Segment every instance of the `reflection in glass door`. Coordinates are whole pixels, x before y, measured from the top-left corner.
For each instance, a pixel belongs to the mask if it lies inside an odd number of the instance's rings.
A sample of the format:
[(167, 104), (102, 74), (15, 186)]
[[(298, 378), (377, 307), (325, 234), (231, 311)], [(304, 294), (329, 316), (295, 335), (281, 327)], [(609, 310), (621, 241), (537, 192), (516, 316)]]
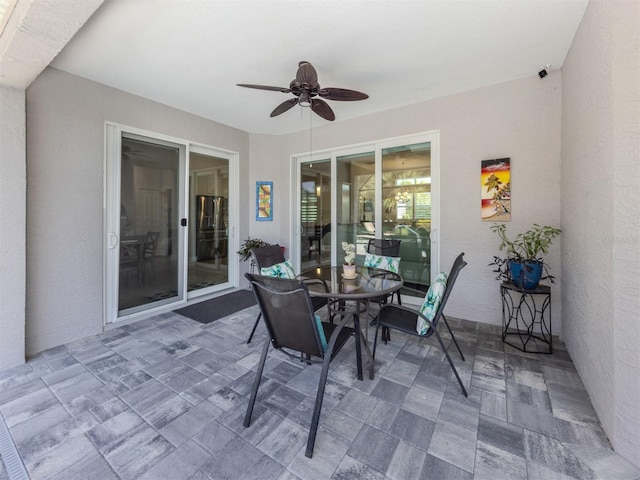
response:
[(329, 265), (331, 261), (331, 166), (330, 159), (317, 161), (302, 163), (300, 173), (301, 182), (300, 187), (300, 223), (302, 230), (300, 241), (301, 271), (322, 264)]
[(229, 160), (191, 149), (190, 153), (189, 170), (190, 183), (189, 208), (189, 220), (188, 277), (188, 292), (208, 293), (209, 287), (222, 285), (229, 281)]
[(123, 133), (121, 141), (119, 190), (120, 194), (120, 215), (118, 251), (117, 293), (118, 317), (125, 316), (148, 308), (150, 303), (156, 305), (175, 301), (179, 297), (180, 287), (179, 267), (178, 208), (179, 190), (178, 186), (181, 146)]
[(431, 142), (396, 146), (382, 149), (382, 238), (400, 239), (400, 270), (406, 284), (414, 288), (426, 290), (430, 282), (431, 260), (431, 228), (432, 224), (431, 199)]

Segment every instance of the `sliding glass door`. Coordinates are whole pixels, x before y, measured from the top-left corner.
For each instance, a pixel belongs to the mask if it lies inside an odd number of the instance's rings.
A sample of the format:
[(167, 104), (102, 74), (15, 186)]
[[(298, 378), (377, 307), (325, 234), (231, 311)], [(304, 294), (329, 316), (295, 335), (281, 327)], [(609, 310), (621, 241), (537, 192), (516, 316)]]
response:
[(107, 124), (106, 128), (105, 257), (105, 324), (134, 318), (154, 310), (168, 310), (187, 300), (237, 285), (238, 268), (236, 262), (229, 263), (229, 254), (238, 248), (232, 234), (237, 210), (233, 185), (237, 169), (237, 154), (191, 143), (182, 140)]
[(375, 238), (400, 240), (400, 270), (407, 285), (424, 290), (439, 267), (437, 251), (437, 131), (421, 135), (381, 141), (371, 144), (314, 154), (315, 161), (311, 162), (307, 159), (297, 161), (298, 188), (299, 242), (299, 259), (301, 272), (318, 264), (340, 264), (342, 260), (341, 241), (356, 244), (356, 263), (363, 263), (369, 240)]
[(214, 152), (209, 149), (195, 148), (190, 149), (189, 168), (189, 220), (188, 275), (187, 291), (195, 293), (209, 292), (209, 287), (224, 285), (229, 283), (229, 229), (230, 161), (223, 152)]

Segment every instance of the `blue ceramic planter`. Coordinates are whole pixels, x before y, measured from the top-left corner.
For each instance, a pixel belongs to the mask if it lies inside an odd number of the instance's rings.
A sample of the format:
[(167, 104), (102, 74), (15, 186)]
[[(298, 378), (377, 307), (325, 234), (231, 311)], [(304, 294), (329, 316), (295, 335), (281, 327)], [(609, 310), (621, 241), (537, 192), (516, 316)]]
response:
[(537, 287), (542, 275), (542, 263), (536, 262), (526, 262), (524, 263), (511, 261), (510, 264), (511, 279), (515, 285), (525, 289), (534, 289)]

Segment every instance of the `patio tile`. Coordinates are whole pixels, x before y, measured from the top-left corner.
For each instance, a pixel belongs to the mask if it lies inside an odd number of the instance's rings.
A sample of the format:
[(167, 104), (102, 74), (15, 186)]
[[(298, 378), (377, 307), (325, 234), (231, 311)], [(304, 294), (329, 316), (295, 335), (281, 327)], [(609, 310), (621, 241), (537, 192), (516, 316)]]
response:
[(273, 458), (277, 459), (286, 465), (293, 459), (300, 449), (305, 446), (308, 438), (308, 430), (302, 428), (296, 424), (285, 419), (277, 425), (272, 432), (267, 435), (257, 446), (261, 450)]
[(397, 447), (399, 443), (399, 439), (365, 424), (356, 437), (347, 451), (348, 455), (368, 466), (382, 473), (386, 472)]
[(480, 417), (478, 429), (478, 441), (506, 451), (518, 456), (524, 458), (525, 454), (524, 447), (524, 432), (522, 428), (492, 417), (484, 415)]
[(388, 477), (394, 480), (416, 479), (419, 477), (426, 455), (426, 446), (428, 443), (425, 438), (425, 442), (420, 449), (405, 442), (401, 441), (398, 445), (386, 473)]
[(259, 460), (263, 457), (259, 450), (249, 444), (237, 435), (234, 436), (221, 450), (218, 455), (213, 455), (203, 466), (201, 470), (211, 478), (220, 479), (236, 480), (254, 469)]
[(363, 393), (352, 390), (346, 394), (337, 406), (336, 409), (354, 418), (365, 421), (377, 403), (377, 400)]
[(110, 418), (103, 423), (94, 427), (86, 433), (99, 451), (104, 453), (110, 445), (117, 441), (137, 427), (144, 423), (142, 418), (129, 409), (128, 409)]
[[(24, 365), (0, 373), (0, 408), (21, 456), (33, 479), (139, 478), (210, 480), (214, 478), (299, 480), (332, 478), (415, 479), (525, 478), (529, 480), (605, 479), (638, 480), (640, 471), (613, 452), (569, 356), (559, 341), (558, 352), (547, 356), (524, 354), (505, 346), (500, 339), (500, 326), (478, 324), (460, 319), (448, 318), (468, 361), (460, 361), (447, 331), (442, 334), (469, 394), (464, 397), (435, 338), (419, 339), (393, 332), (391, 343), (378, 345), (375, 379), (356, 380), (354, 343), (352, 339), (332, 363), (327, 381), (313, 458), (304, 457), (320, 368), (270, 349), (250, 428), (244, 428), (243, 421), (266, 331), (262, 326), (249, 346), (244, 342), (257, 312), (256, 307), (205, 326), (169, 312), (41, 353)], [(0, 480), (8, 480), (7, 473), (0, 468)]]
[(296, 456), (288, 465), (288, 469), (293, 476), (284, 473), (279, 479), (295, 480), (297, 478), (304, 480), (309, 479), (318, 480), (329, 479), (336, 470), (344, 457), (349, 447), (349, 442), (342, 437), (330, 431), (320, 428), (316, 438), (315, 447), (312, 458), (305, 457), (306, 444), (301, 448)]
[(81, 435), (72, 438), (41, 456), (32, 464), (25, 465), (29, 475), (32, 479), (45, 480), (56, 480), (62, 478), (72, 480), (85, 480), (90, 477), (102, 480), (119, 479), (120, 477), (115, 473), (102, 455), (92, 448), (89, 440)]
[(584, 479), (592, 478), (593, 475), (589, 468), (585, 466), (580, 459), (560, 442), (548, 436), (529, 431), (525, 431), (525, 446), (526, 460), (534, 463), (539, 464), (550, 470), (575, 478)]
[(525, 458), (516, 455), (491, 445), (478, 441), (474, 474), (474, 478), (492, 480), (527, 480), (527, 471)]
[(507, 417), (506, 406), (506, 399), (504, 396), (498, 395), (485, 391), (481, 392), (481, 399), (480, 414), (489, 415), (499, 419), (506, 421)]
[(123, 478), (136, 478), (157, 463), (168, 453), (175, 448), (152, 428), (146, 424), (141, 424), (136, 427), (125, 435), (120, 437), (106, 448), (103, 453), (105, 457), (113, 469)]
[(191, 478), (204, 465), (211, 459), (211, 454), (205, 450), (193, 441), (189, 441), (170, 453), (140, 476), (138, 480), (159, 480), (163, 479), (172, 480), (181, 480)]
[(286, 386), (280, 386), (267, 398), (261, 402), (265, 406), (281, 416), (285, 417), (299, 404), (305, 399), (305, 395)]
[(418, 448), (426, 449), (430, 442), (434, 430), (435, 422), (414, 414), (403, 409), (400, 409), (394, 420), (393, 424), (389, 430), (389, 434), (393, 435), (401, 440)]
[(422, 470), (420, 475), (419, 480), (434, 480), (443, 479), (450, 480), (470, 480), (474, 478), (472, 473), (434, 456), (427, 454), (424, 462), (422, 466)]
[(239, 478), (239, 480), (274, 480), (279, 478), (284, 471), (284, 466), (264, 454), (246, 473)]
[(371, 393), (372, 396), (388, 402), (394, 405), (402, 405), (409, 391), (409, 387), (383, 378), (373, 390)]
[(29, 419), (45, 411), (60, 405), (59, 401), (53, 393), (47, 388), (41, 388), (22, 397), (9, 402), (1, 406), (0, 409), (7, 425), (11, 426)]
[(431, 455), (435, 456), (460, 468), (472, 473), (475, 459), (476, 437), (476, 431), (468, 428), (444, 421), (437, 421), (435, 426), (427, 452)]
[(380, 480), (385, 480), (385, 475), (356, 460), (349, 456), (345, 456), (341, 463), (338, 466), (335, 472), (331, 477), (332, 480), (348, 480), (357, 479)]
[(16, 445), (20, 446), (25, 442), (36, 436), (40, 435), (56, 425), (72, 417), (62, 405), (58, 405), (15, 425), (10, 427), (12, 437)]

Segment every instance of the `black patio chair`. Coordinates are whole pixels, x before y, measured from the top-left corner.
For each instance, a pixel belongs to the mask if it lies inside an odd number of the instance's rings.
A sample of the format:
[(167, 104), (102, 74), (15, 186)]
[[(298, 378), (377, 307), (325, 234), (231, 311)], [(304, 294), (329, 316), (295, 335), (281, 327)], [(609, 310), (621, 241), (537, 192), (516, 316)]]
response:
[[(447, 359), (465, 397), (467, 396), (467, 392), (453, 363), (445, 345), (437, 329), (441, 318), (444, 322), (456, 346), (463, 361), (466, 361), (443, 312), (459, 273), (467, 264), (463, 259), (464, 253), (461, 253), (456, 259), (448, 276), (445, 290), (434, 317), (431, 321), (417, 310), (397, 304), (389, 303), (382, 306), (376, 318), (376, 328), (373, 351), (374, 361), (376, 352), (379, 327), (384, 327), (401, 331), (407, 334), (424, 338), (435, 335)], [(416, 328), (417, 318), (421, 318), (430, 326), (424, 335), (419, 334)]]
[(249, 280), (266, 325), (269, 337), (265, 342), (257, 369), (253, 388), (243, 423), (244, 427), (250, 427), (251, 418), (267, 355), (270, 345), (291, 357), (305, 356), (308, 363), (322, 363), (322, 367), (317, 390), (315, 406), (312, 417), (305, 456), (312, 457), (323, 400), (329, 365), (336, 355), (355, 331), (353, 327), (347, 327), (346, 324), (351, 318), (345, 315), (338, 324), (322, 322), (315, 314), (307, 286), (302, 281), (255, 275), (246, 273), (245, 277)]
[[(280, 245), (277, 244), (264, 247), (255, 247), (250, 250), (252, 261), (258, 268), (258, 273), (260, 273), (261, 269), (270, 267), (286, 261), (283, 251)], [(327, 299), (319, 297), (312, 297), (312, 303), (315, 311), (327, 305)], [(256, 330), (262, 315), (261, 311), (257, 317), (246, 343), (249, 344)], [(327, 289), (326, 284), (324, 289)]]

